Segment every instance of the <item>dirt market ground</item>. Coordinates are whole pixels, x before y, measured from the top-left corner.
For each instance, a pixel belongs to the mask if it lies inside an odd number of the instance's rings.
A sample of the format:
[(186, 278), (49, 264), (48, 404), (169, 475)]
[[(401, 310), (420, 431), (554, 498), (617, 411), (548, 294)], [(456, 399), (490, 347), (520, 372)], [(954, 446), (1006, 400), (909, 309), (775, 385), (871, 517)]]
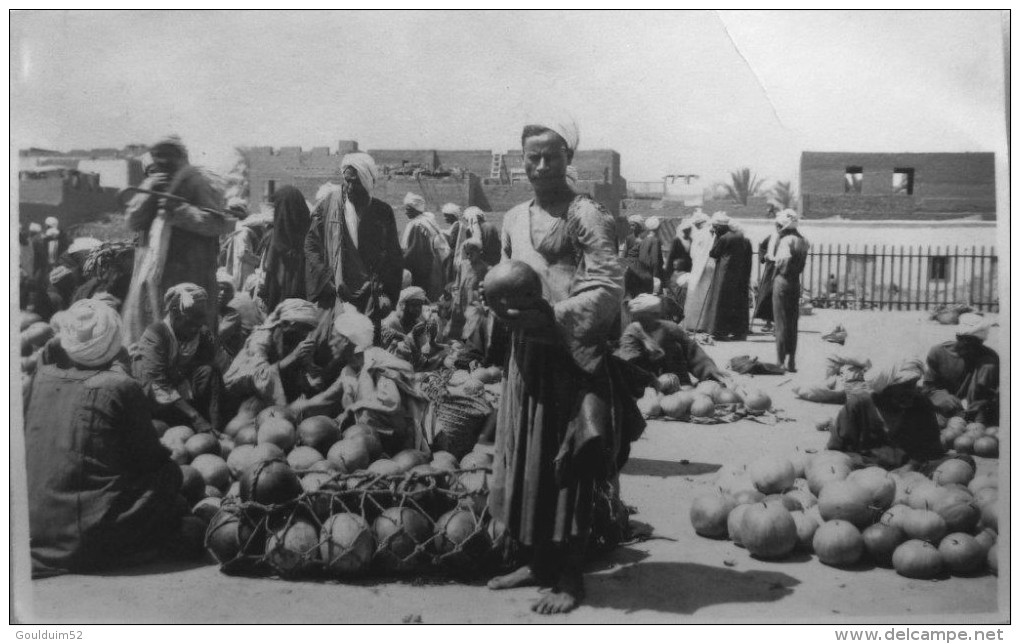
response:
[[(927, 321), (923, 312), (821, 312), (802, 319), (799, 373), (788, 377), (757, 377), (753, 382), (771, 394), (775, 407), (796, 420), (772, 427), (748, 421), (712, 426), (655, 421), (636, 444), (621, 481), (625, 500), (639, 510), (633, 519), (651, 530), (656, 538), (620, 548), (610, 558), (593, 565), (586, 577), (588, 597), (584, 606), (568, 616), (540, 617), (530, 611), (535, 589), (490, 592), (482, 585), (402, 582), (342, 584), (239, 578), (222, 575), (214, 565), (152, 566), (101, 576), (68, 576), (31, 582), (30, 608), (23, 593), (14, 595), (23, 619), (42, 622), (221, 623), (373, 623), (550, 622), (554, 623), (685, 622), (707, 623), (768, 622), (923, 621), (986, 622), (1008, 620), (1008, 585), (992, 575), (934, 581), (911, 581), (881, 567), (838, 571), (806, 555), (779, 562), (760, 562), (729, 542), (696, 537), (687, 516), (694, 497), (712, 488), (722, 466), (743, 464), (761, 455), (822, 448), (827, 436), (815, 430), (815, 421), (832, 416), (837, 408), (796, 400), (790, 388), (801, 379), (821, 376), (825, 354), (838, 347), (823, 342), (819, 336), (840, 320), (850, 333), (847, 347), (879, 358), (887, 354), (922, 356), (933, 343), (951, 337), (952, 328)], [(747, 354), (774, 361), (772, 336), (756, 335), (747, 342), (718, 344), (707, 349), (720, 365), (736, 355)], [(1009, 345), (1004, 330), (995, 327), (988, 343), (1002, 353)], [(998, 461), (981, 461), (980, 471), (998, 467)]]

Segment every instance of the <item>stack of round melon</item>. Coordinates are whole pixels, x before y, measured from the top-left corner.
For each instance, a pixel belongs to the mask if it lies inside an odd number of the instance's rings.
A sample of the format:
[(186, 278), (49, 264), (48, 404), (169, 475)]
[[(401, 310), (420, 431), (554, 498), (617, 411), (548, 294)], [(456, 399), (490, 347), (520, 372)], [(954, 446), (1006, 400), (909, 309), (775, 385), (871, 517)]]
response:
[(638, 402), (639, 410), (647, 417), (652, 418), (662, 416), (672, 420), (711, 419), (717, 415), (717, 405), (732, 405), (739, 404), (751, 412), (763, 412), (771, 408), (771, 401), (768, 396), (759, 390), (740, 392), (726, 388), (723, 384), (708, 380), (700, 382), (695, 386), (689, 385), (682, 385), (677, 374), (667, 373), (658, 377), (658, 389), (648, 387)]
[(866, 560), (893, 568), (903, 576), (927, 580), (944, 574), (969, 575), (990, 570), (997, 575), (998, 479), (994, 471), (976, 477), (973, 463), (961, 458), (949, 458), (935, 469), (930, 479), (916, 472), (892, 473), (876, 466), (853, 470), (850, 457), (840, 452), (824, 451), (812, 456), (799, 452), (793, 458), (763, 457), (748, 465), (723, 471), (718, 480), (719, 491), (695, 498), (689, 515), (696, 534), (715, 539), (728, 538), (761, 559), (782, 559), (797, 551), (814, 553), (822, 563), (837, 567), (852, 567)]
[(946, 427), (941, 430), (940, 436), (943, 446), (948, 450), (952, 450), (960, 454), (971, 454), (986, 458), (998, 458), (999, 452), (999, 434), (1000, 428), (996, 426), (986, 426), (982, 423), (976, 422), (967, 423), (962, 417), (953, 417), (948, 420)]
[[(451, 562), (464, 562), (489, 550), (491, 536), (485, 513), (492, 456), (477, 449), (459, 460), (445, 451), (430, 455), (411, 449), (387, 456), (377, 431), (367, 425), (355, 425), (342, 432), (334, 420), (324, 416), (309, 417), (295, 425), (286, 407), (270, 407), (255, 413), (250, 405), (227, 428), (235, 443), (217, 471), (196, 461), (181, 467), (197, 470), (196, 494), (201, 481), (210, 497), (197, 505), (211, 514), (206, 547), (225, 566), (244, 558), (257, 560), (283, 576), (297, 576), (317, 569), (333, 576), (360, 574), (373, 565), (388, 570), (405, 570), (431, 558), (451, 557)], [(347, 503), (335, 502), (341, 496)]]

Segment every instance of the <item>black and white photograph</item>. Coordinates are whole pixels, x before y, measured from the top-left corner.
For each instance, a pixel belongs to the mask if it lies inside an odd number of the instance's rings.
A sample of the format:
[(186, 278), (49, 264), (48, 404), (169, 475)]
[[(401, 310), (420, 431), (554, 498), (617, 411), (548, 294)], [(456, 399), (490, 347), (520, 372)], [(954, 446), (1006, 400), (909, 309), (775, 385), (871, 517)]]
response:
[(10, 638), (109, 640), (117, 624), (145, 637), (172, 637), (158, 625), (237, 626), (249, 637), (267, 637), (252, 625), (685, 625), (676, 638), (782, 637), (782, 641), (1008, 640), (1010, 635), (1010, 10), (404, 10), (10, 10)]

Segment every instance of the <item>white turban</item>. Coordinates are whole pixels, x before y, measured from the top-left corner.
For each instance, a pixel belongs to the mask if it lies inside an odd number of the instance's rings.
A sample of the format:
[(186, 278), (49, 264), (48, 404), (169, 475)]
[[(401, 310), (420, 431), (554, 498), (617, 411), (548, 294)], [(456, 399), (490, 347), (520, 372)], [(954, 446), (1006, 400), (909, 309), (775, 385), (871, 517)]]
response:
[(572, 151), (576, 151), (579, 145), (580, 138), (579, 127), (574, 118), (569, 114), (558, 110), (554, 110), (549, 113), (537, 115), (528, 119), (527, 125), (535, 125), (549, 129), (559, 135), (565, 142), (568, 149)]
[(331, 194), (342, 190), (341, 186), (331, 182), (326, 182), (319, 187), (316, 193), (315, 198), (316, 205)]
[(374, 160), (369, 154), (363, 152), (347, 153), (341, 161), (341, 173), (348, 167), (355, 169), (362, 185), (370, 195), (373, 191), (378, 177), (378, 172)]
[(42, 226), (35, 222), (31, 222), (28, 227), (29, 232), (38, 233), (42, 232)]
[(466, 222), (470, 225), (484, 220), (484, 212), (478, 207), (472, 206), (465, 209), (463, 215)]
[(640, 225), (644, 225), (644, 219), (639, 215), (628, 215), (627, 220), (628, 224)]
[(710, 217), (699, 208), (693, 215), (691, 219), (691, 224), (694, 225), (706, 223), (710, 221)]
[(267, 329), (272, 329), (283, 323), (297, 323), (314, 327), (318, 324), (320, 317), (320, 310), (315, 304), (299, 298), (289, 298), (282, 301), (266, 319), (260, 328)]
[(987, 340), (990, 330), (991, 322), (985, 319), (982, 315), (975, 313), (965, 313), (960, 316), (958, 329), (956, 333), (957, 336), (971, 336), (977, 338), (983, 342)]
[(628, 304), (628, 309), (632, 314), (651, 313), (657, 313), (661, 312), (662, 304), (662, 300), (657, 296), (647, 293), (643, 293), (630, 300)]
[(73, 240), (66, 251), (70, 254), (72, 254), (84, 251), (90, 251), (100, 246), (102, 242), (96, 238), (86, 237), (80, 237)]
[(722, 211), (718, 211), (712, 214), (710, 221), (712, 225), (726, 226), (730, 226), (730, 218), (727, 213)]
[(424, 197), (414, 193), (408, 192), (403, 199), (403, 204), (406, 206), (410, 206), (420, 213), (424, 213), (427, 206)]
[(354, 346), (356, 352), (362, 352), (373, 346), (374, 335), (375, 331), (372, 321), (366, 316), (348, 307), (334, 320), (333, 327), (334, 332), (348, 339)]
[(797, 212), (791, 209), (785, 209), (778, 212), (775, 217), (775, 223), (779, 226), (781, 230), (791, 229), (795, 229), (798, 224), (800, 216)]
[(644, 226), (646, 230), (651, 231), (655, 231), (659, 228), (660, 224), (660, 220), (657, 216), (653, 216), (648, 218), (644, 221)]
[(398, 304), (402, 304), (411, 301), (416, 301), (425, 304), (429, 303), (429, 300), (424, 290), (420, 287), (415, 286), (411, 286), (401, 290), (398, 300)]
[(110, 363), (121, 349), (121, 319), (118, 313), (106, 303), (93, 299), (83, 299), (76, 302), (58, 317), (60, 345), (72, 361), (86, 367), (99, 367)]
[(56, 217), (50, 216), (45, 219), (45, 224), (47, 227), (56, 228), (59, 226), (59, 221)]
[(457, 204), (450, 202), (452, 203), (447, 203), (442, 206), (442, 213), (445, 215), (452, 215), (460, 217), (462, 213), (461, 208)]
[(922, 362), (916, 359), (909, 359), (905, 360), (895, 360), (888, 362), (883, 366), (877, 367), (873, 376), (867, 383), (872, 393), (879, 394), (891, 386), (912, 385), (924, 377), (925, 368)]

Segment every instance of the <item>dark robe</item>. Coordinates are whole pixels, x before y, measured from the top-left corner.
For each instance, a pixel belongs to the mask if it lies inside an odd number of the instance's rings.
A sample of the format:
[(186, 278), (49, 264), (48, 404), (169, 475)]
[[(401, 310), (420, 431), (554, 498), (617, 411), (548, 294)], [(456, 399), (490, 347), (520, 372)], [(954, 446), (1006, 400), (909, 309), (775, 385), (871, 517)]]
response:
[(669, 278), (675, 273), (689, 273), (692, 269), (693, 264), (689, 249), (689, 242), (686, 246), (681, 239), (674, 238), (667, 259), (664, 275), (664, 281)]
[(267, 311), (273, 311), (282, 300), (292, 298), (305, 299), (306, 286), (304, 242), (311, 222), (310, 212), (304, 197), (298, 189), (288, 184), (273, 194), (274, 217), (273, 226), (265, 241), (266, 246), (264, 267), (265, 275), (263, 298)]
[(630, 298), (642, 293), (651, 293), (654, 289), (654, 279), (662, 276), (664, 272), (661, 245), (656, 232), (650, 232), (629, 249), (627, 257), (627, 267), (625, 275), (625, 292)]
[(620, 342), (620, 346), (615, 353), (617, 357), (656, 376), (666, 373), (673, 373), (678, 375), (682, 384), (691, 384), (691, 374), (698, 380), (715, 379), (721, 373), (714, 361), (708, 356), (697, 342), (677, 324), (666, 320), (659, 320), (646, 329), (639, 322), (633, 322), (624, 330)]
[(773, 282), (775, 271), (775, 262), (766, 258), (771, 237), (771, 235), (761, 242), (758, 249), (758, 256), (759, 262), (762, 266), (758, 287), (754, 310), (752, 314), (752, 319), (761, 319), (771, 323), (774, 319), (772, 298)]
[[(964, 357), (957, 351), (957, 340), (945, 342), (932, 347), (927, 356), (928, 374), (923, 384), (924, 390), (941, 415), (947, 418), (962, 413), (966, 419), (996, 426), (999, 421), (999, 357), (995, 351), (983, 345), (977, 347), (973, 356)], [(961, 400), (965, 400), (969, 403), (965, 410)]]
[(859, 454), (866, 463), (892, 469), (911, 462), (921, 463), (942, 457), (946, 453), (940, 442), (940, 432), (934, 407), (920, 391), (909, 391), (909, 402), (906, 406), (895, 404), (883, 395), (876, 395), (865, 389), (847, 390), (847, 402), (837, 415), (831, 429), (827, 449)]
[[(399, 296), (403, 270), (403, 258), (392, 208), (383, 201), (373, 198), (367, 206), (359, 211), (358, 233), (359, 245), (355, 247), (345, 221), (342, 193), (338, 191), (325, 199), (316, 207), (308, 233), (305, 239), (306, 285), (306, 298), (325, 308), (332, 308), (337, 299), (352, 303), (359, 311), (379, 322), (388, 308), (395, 306)], [(340, 259), (327, 253), (326, 222), (328, 218), (331, 226), (340, 226), (342, 237)], [(334, 267), (336, 261), (341, 261), (342, 283), (336, 284)], [(381, 295), (389, 299), (388, 306), (380, 300)]]
[(419, 215), (408, 222), (405, 232), (406, 246), (403, 251), (403, 265), (411, 274), (412, 285), (422, 288), (431, 302), (437, 301), (442, 293), (446, 284), (445, 262), (449, 259), (449, 255), (442, 258), (436, 244), (436, 236), (444, 234), (426, 220), (420, 219), (425, 215)]
[[(778, 361), (782, 364), (788, 357), (795, 357), (796, 353), (800, 306), (801, 286), (800, 277), (805, 267), (809, 247), (807, 241), (795, 230), (783, 231), (778, 247), (773, 282), (773, 310)], [(788, 243), (789, 255), (783, 252), (783, 245)]]
[(498, 229), (494, 224), (482, 221), (479, 225), (481, 232), (482, 251), (481, 256), (482, 261), (490, 266), (494, 266), (501, 262), (501, 248), (500, 233)]
[(747, 335), (749, 326), (749, 297), (752, 251), (750, 243), (741, 232), (731, 230), (717, 237), (708, 256), (717, 260), (712, 285), (706, 300), (706, 306), (703, 316), (705, 332), (715, 335), (731, 335), (742, 337)]
[(31, 555), (34, 576), (71, 572), (93, 571), (153, 556), (179, 525), (186, 508), (178, 498), (183, 474), (157, 439), (142, 386), (127, 375), (110, 371), (86, 370), (48, 365), (40, 366), (29, 391), (25, 417), (26, 458)]

